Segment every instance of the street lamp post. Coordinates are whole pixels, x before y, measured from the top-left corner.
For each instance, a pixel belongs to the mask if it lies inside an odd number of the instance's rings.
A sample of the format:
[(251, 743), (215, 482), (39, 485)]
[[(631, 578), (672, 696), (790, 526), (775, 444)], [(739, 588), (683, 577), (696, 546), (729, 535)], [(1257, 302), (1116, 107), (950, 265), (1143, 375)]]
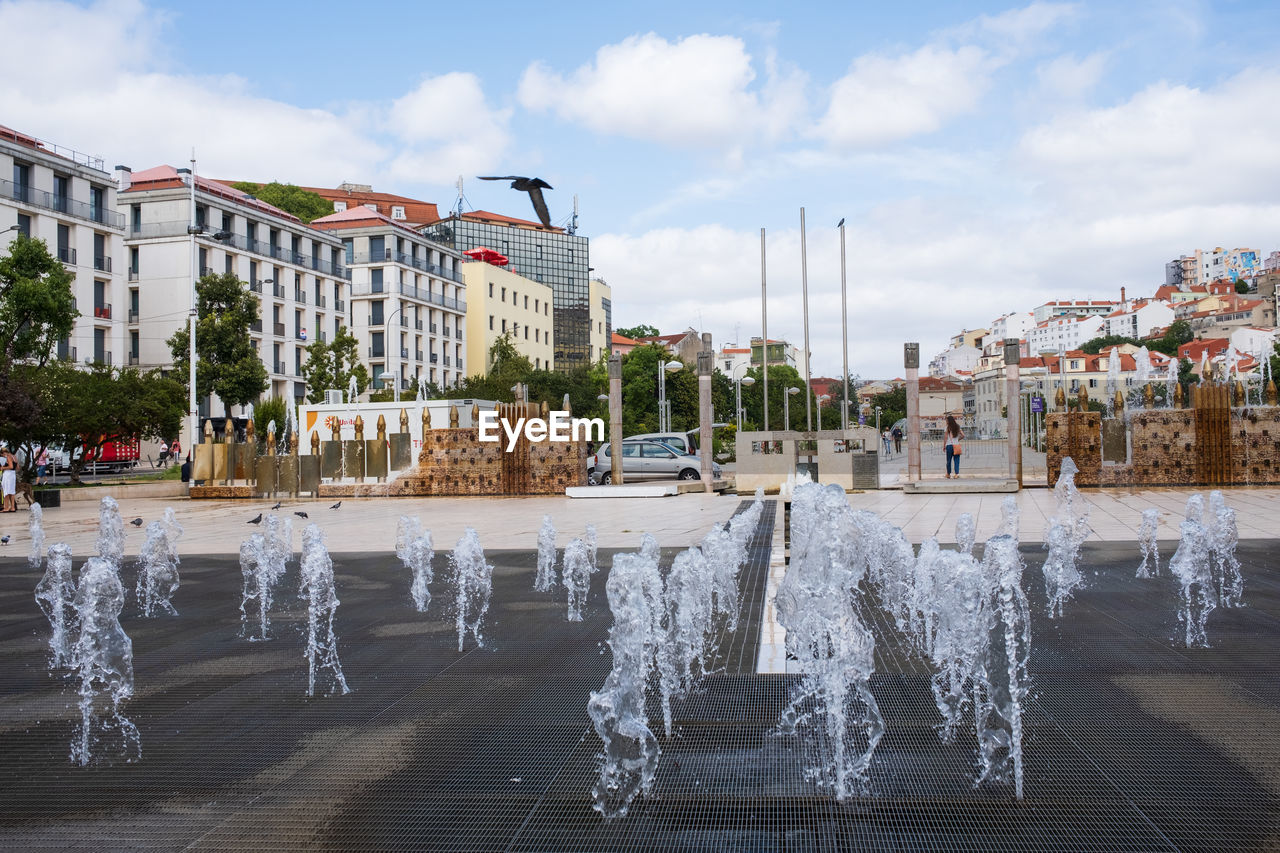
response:
[(735, 384), (735, 392), (736, 416), (737, 430), (741, 432), (743, 424), (743, 413), (741, 397), (741, 386), (744, 384), (749, 386), (753, 385), (755, 381), (754, 377), (747, 376), (739, 377), (736, 376), (738, 368), (747, 367), (749, 370), (749, 361), (740, 363), (732, 372), (731, 377)]
[(784, 429), (789, 430), (791, 429), (789, 414), (789, 403), (790, 397), (800, 392), (800, 389), (795, 387), (788, 387), (785, 392), (784, 397)]
[(878, 436), (881, 432), (880, 423), (880, 416), (882, 410), (880, 406), (875, 406), (876, 426), (876, 430)]
[(659, 432), (670, 432), (670, 419), (665, 389), (665, 373), (678, 371), (684, 367), (681, 362), (673, 360), (665, 363), (660, 363), (658, 403), (659, 409)]
[[(386, 353), (386, 368), (379, 378), (384, 378), (389, 376), (393, 384), (395, 401), (399, 402), (399, 381), (396, 374), (392, 371), (391, 338), (391, 321), (397, 314), (401, 314), (404, 306), (400, 304), (387, 318), (384, 324), (384, 345)], [(399, 344), (397, 339), (396, 348)]]

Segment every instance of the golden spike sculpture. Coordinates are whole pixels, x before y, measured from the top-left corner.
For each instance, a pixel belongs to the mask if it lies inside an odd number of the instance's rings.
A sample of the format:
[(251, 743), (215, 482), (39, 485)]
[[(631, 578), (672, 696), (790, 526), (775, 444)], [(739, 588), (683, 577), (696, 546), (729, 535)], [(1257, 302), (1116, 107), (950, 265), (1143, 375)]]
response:
[(1274, 406), (1278, 404), (1278, 394), (1276, 384), (1274, 380), (1269, 380), (1266, 387), (1265, 394), (1266, 404), (1270, 406)]
[(336, 415), (332, 416), (331, 436), (331, 440), (336, 441), (341, 441), (341, 430), (340, 417)]
[(431, 429), (431, 417), (429, 408), (424, 405), (421, 418), (424, 437), (425, 439), (426, 432)]
[(400, 412), (399, 420), (400, 432), (407, 434), (409, 431), (409, 426), (408, 417), (406, 409), (402, 408)]
[(313, 456), (320, 456), (320, 438), (318, 430), (314, 430), (311, 435), (311, 452)]
[(1180, 409), (1184, 407), (1184, 395), (1181, 383), (1175, 383), (1175, 386), (1173, 402), (1174, 407)]
[(457, 429), (459, 425), (459, 411), (456, 404), (450, 406), (449, 427), (452, 429)]
[(376, 424), (376, 440), (380, 442), (386, 442), (386, 422), (384, 414), (379, 414)]
[(1066, 407), (1066, 395), (1063, 387), (1058, 387), (1055, 396), (1055, 411), (1065, 411)]
[(1247, 404), (1247, 393), (1243, 383), (1238, 379), (1233, 386), (1233, 392), (1232, 406), (1243, 406)]
[(274, 431), (269, 430), (267, 434), (267, 453), (270, 457), (276, 455), (276, 436)]
[(205, 443), (213, 443), (214, 437), (212, 422), (211, 419), (205, 421), (203, 432)]
[(234, 442), (235, 437), (234, 426), (231, 419), (227, 418), (224, 423), (224, 441), (229, 444)]
[(471, 411), (471, 416), (472, 426), (478, 428), (479, 424), (479, 409), (478, 404), (473, 404)]
[(255, 447), (255, 425), (253, 419), (251, 418), (247, 420), (245, 429), (246, 433), (246, 443), (251, 447)]
[(364, 439), (364, 421), (362, 415), (358, 414), (354, 421), (355, 440), (360, 441)]
[(1077, 401), (1080, 412), (1087, 412), (1089, 409), (1089, 397), (1086, 384), (1082, 381), (1078, 389), (1077, 396)]
[(1113, 409), (1115, 417), (1122, 417), (1125, 403), (1124, 396), (1121, 391), (1117, 390), (1114, 396)]

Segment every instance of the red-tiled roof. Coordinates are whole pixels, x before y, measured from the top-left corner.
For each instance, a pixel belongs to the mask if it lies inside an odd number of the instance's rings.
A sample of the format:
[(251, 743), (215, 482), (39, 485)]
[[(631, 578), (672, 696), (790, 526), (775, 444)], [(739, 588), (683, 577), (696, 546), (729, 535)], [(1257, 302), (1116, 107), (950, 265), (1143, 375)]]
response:
[[(301, 222), (296, 216), (260, 200), (230, 186), (224, 182), (196, 175), (196, 187), (199, 191), (226, 199), (238, 204), (260, 210), (293, 222)], [(188, 186), (174, 166), (162, 165), (132, 173), (130, 186), (124, 193)]]
[(352, 228), (361, 228), (387, 225), (402, 229), (416, 236), (418, 232), (413, 228), (401, 222), (394, 220), (379, 212), (371, 210), (362, 206), (356, 206), (312, 221), (309, 226), (322, 230), (340, 230)]
[[(440, 220), (437, 204), (390, 193), (334, 188), (299, 186), (303, 190), (314, 193), (331, 202), (338, 201), (347, 202), (348, 208), (359, 205), (373, 204), (377, 212), (390, 216), (393, 206), (405, 208), (405, 218), (392, 220), (400, 224), (413, 228)], [(219, 179), (219, 183), (228, 184), (243, 182)], [(255, 180), (248, 183), (263, 183)]]
[(638, 346), (641, 342), (635, 339), (630, 338), (614, 332), (612, 333), (611, 344), (614, 345), (621, 345)]
[[(461, 219), (471, 221), (511, 225), (543, 231), (559, 233), (564, 233), (565, 229), (553, 226), (545, 226), (541, 223), (481, 210), (463, 212)], [(446, 217), (424, 224), (433, 224), (446, 221), (453, 217)]]

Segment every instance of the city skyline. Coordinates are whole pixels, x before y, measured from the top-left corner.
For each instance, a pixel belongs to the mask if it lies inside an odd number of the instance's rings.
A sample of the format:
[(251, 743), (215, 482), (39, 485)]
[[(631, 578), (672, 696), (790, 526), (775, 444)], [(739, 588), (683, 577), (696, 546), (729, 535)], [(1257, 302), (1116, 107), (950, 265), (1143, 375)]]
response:
[(650, 323), (671, 334), (689, 326), (712, 331), (717, 344), (760, 334), (759, 228), (768, 228), (769, 335), (801, 344), (799, 207), (806, 206), (813, 375), (839, 375), (839, 218), (848, 223), (851, 370), (869, 378), (901, 375), (901, 342), (918, 340), (927, 358), (957, 332), (1051, 299), (1149, 296), (1163, 280), (1163, 263), (1198, 248), (1250, 246), (1265, 254), (1280, 247), (1275, 191), (1280, 159), (1270, 141), (1280, 129), (1267, 97), (1280, 87), (1280, 65), (1266, 53), (1280, 26), (1265, 3), (1135, 4), (1121, 11), (1096, 3), (924, 5), (910, 10), (778, 10), (755, 4), (688, 9), (650, 3), (643, 11), (491, 6), (493, 27), (457, 9), (408, 10), (376, 3), (361, 6), (226, 3), (202, 9), (132, 0), (88, 4), (0, 1), (0, 29), (11, 34), (10, 84), (0, 95), (0, 124), (140, 170), (164, 163), (183, 167), (194, 144), (201, 175), (324, 186), (353, 181), (451, 207), (459, 174), (469, 207), (533, 219), (527, 196), (475, 176), (521, 173), (545, 178), (552, 222), (566, 224), (578, 194), (595, 273), (612, 284), (614, 326)]

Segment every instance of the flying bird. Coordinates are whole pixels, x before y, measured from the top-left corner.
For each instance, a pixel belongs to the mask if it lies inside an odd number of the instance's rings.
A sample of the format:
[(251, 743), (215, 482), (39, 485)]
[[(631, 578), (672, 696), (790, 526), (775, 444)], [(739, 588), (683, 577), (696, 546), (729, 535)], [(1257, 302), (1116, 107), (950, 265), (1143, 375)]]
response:
[(334, 510), (338, 509), (341, 506), (342, 502), (340, 499), (340, 501), (329, 507), (329, 508)]
[(512, 189), (528, 193), (534, 208), (543, 225), (550, 227), (551, 223), (549, 212), (541, 189), (554, 189), (540, 178), (532, 178), (517, 176), (494, 176), (488, 177), (480, 176), (479, 180), (493, 181), (510, 180)]
[(277, 501), (271, 508), (272, 511), (279, 510), (281, 507), (281, 503)]
[(261, 521), (263, 516), (260, 512), (256, 517), (252, 519), (247, 522), (249, 524), (259, 524)]
[(305, 511), (295, 511), (294, 515), (300, 517), (305, 519), (310, 517), (308, 515)]
[(129, 523), (136, 527), (140, 527), (144, 523), (142, 517), (138, 517), (129, 522)]

